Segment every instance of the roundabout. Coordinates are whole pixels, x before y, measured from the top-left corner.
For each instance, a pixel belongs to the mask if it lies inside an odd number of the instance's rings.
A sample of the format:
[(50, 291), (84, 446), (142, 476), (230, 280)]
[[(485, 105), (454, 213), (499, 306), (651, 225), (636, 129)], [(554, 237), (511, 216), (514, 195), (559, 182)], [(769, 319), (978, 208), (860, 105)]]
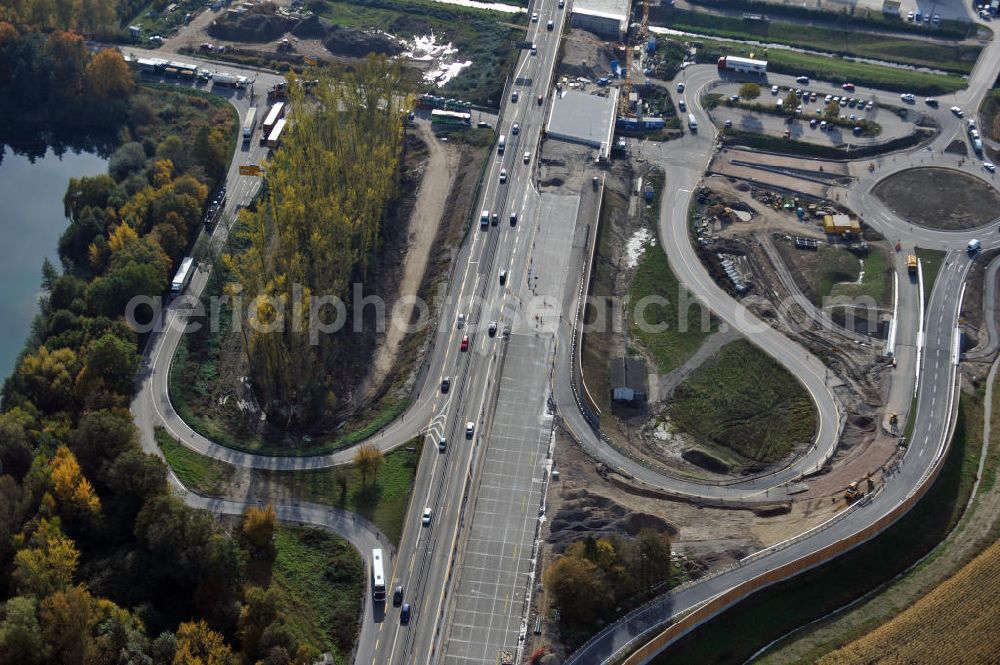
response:
[(877, 183), (871, 191), (887, 208), (900, 217), (922, 227), (944, 231), (968, 230), (987, 224), (996, 218), (1000, 209), (1000, 192), (981, 179), (968, 173), (949, 168), (933, 167), (919, 167), (896, 172)]

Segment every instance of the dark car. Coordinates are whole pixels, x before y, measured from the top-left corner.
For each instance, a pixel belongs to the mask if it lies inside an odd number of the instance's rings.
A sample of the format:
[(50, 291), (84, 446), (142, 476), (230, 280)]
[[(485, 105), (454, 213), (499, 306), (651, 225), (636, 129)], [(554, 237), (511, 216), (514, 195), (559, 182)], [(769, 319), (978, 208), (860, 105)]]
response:
[(411, 617), (411, 608), (409, 603), (403, 603), (401, 610), (400, 617), (400, 623), (404, 625), (409, 624)]
[(450, 377), (446, 376), (442, 379), (441, 386), (441, 392), (446, 393), (450, 390)]
[(403, 600), (403, 586), (399, 585), (395, 587), (393, 595), (393, 605), (397, 606), (401, 604)]

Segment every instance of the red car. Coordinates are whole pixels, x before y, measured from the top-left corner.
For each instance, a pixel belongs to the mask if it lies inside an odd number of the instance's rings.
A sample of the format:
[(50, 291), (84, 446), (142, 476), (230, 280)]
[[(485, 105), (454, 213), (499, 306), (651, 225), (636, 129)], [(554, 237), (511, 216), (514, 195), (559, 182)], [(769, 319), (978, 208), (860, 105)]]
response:
[(854, 84), (850, 83), (846, 83), (842, 85), (842, 89), (849, 92), (854, 92), (855, 88)]
[(469, 346), (469, 340), (467, 335), (463, 335), (460, 348), (463, 352), (468, 350)]

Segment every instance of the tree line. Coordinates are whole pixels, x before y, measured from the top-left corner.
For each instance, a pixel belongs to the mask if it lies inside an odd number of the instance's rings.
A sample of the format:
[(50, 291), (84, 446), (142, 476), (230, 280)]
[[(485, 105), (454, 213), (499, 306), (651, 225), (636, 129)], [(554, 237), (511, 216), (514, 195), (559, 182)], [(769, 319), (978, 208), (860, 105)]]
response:
[(670, 578), (671, 571), (671, 544), (668, 536), (645, 528), (634, 538), (621, 537), (595, 538), (591, 536), (572, 544), (548, 566), (543, 577), (545, 588), (555, 602), (564, 643), (590, 635), (598, 625), (608, 622), (624, 613), (624, 608), (635, 605), (653, 589)]
[(281, 146), (267, 164), (264, 192), (254, 211), (243, 210), (241, 235), (247, 249), (224, 258), (235, 279), (229, 290), (253, 305), (244, 310), (243, 343), (256, 397), (271, 422), (286, 427), (312, 424), (337, 407), (337, 358), (346, 351), (342, 334), (310, 335), (311, 324), (334, 319), (336, 311), (310, 312), (310, 297), (335, 296), (350, 307), (353, 282), (363, 283), (380, 241), (382, 218), (398, 191), (403, 142), (403, 109), (407, 107), (402, 66), (379, 57), (370, 57), (335, 79), (323, 75), (307, 96), (293, 76), (288, 90), (294, 111)]
[[(60, 267), (44, 263), (39, 311), (14, 371), (3, 386), (0, 433), (0, 663), (91, 665), (304, 663), (313, 661), (317, 651), (291, 634), (278, 610), (280, 598), (250, 563), (273, 560), (274, 510), (250, 510), (234, 538), (207, 513), (187, 508), (169, 493), (163, 461), (142, 451), (129, 408), (139, 363), (139, 339), (123, 320), (123, 306), (134, 295), (158, 296), (166, 291), (169, 276), (196, 233), (206, 198), (224, 174), (239, 123), (234, 111), (187, 93), (162, 89), (135, 91), (133, 78), (114, 50), (89, 55), (78, 35), (20, 33), (8, 24), (0, 24), (0, 101), (9, 113), (29, 113), (15, 97), (30, 87), (19, 72), (55, 67), (46, 81), (72, 82), (78, 92), (65, 98), (67, 105), (80, 96), (102, 100), (118, 146), (110, 156), (108, 174), (71, 180), (63, 202), (68, 225), (59, 242)], [(51, 88), (34, 99), (56, 100)], [(65, 51), (74, 56), (67, 62), (54, 59)]]

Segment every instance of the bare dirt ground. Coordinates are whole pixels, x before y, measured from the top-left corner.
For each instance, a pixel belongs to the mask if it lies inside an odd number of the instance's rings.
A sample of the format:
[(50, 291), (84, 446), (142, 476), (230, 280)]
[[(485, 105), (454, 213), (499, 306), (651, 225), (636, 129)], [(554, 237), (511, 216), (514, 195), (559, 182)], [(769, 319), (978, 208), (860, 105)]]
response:
[(916, 224), (930, 228), (946, 230), (969, 229), (986, 223), (996, 218), (1000, 212), (1000, 192), (979, 179), (956, 170), (929, 167), (910, 169), (890, 176), (876, 185), (873, 191), (878, 198), (896, 214)]
[(399, 286), (397, 301), (401, 306), (397, 308), (376, 351), (368, 372), (358, 390), (361, 400), (367, 400), (380, 387), (397, 363), (401, 344), (406, 334), (406, 327), (412, 320), (415, 308), (415, 299), (425, 277), (429, 259), (443, 218), (449, 193), (455, 180), (460, 159), (459, 153), (438, 141), (426, 123), (418, 121), (414, 127), (428, 149), (428, 159), (422, 163), (423, 176), (415, 196), (416, 203), (409, 222), (409, 233)]
[[(651, 528), (671, 536), (675, 566), (693, 579), (726, 566), (758, 550), (796, 535), (825, 521), (843, 508), (842, 502), (833, 503), (826, 499), (797, 502), (788, 513), (769, 516), (758, 515), (750, 510), (712, 508), (642, 495), (641, 491), (625, 491), (628, 484), (619, 479), (615, 484), (609, 482), (606, 470), (589, 457), (562, 430), (557, 430), (554, 463), (561, 476), (550, 485), (547, 497), (547, 514), (552, 517), (543, 524), (540, 569), (544, 570), (567, 545), (586, 536), (635, 536), (642, 528)], [(543, 617), (541, 636), (530, 636), (525, 652), (529, 653), (545, 643), (561, 658), (565, 653), (551, 622), (551, 607), (543, 589), (539, 584), (532, 603), (532, 613)]]
[[(819, 199), (836, 198), (837, 194), (831, 192), (835, 185), (851, 180), (847, 167), (842, 163), (775, 155), (743, 150), (736, 148), (724, 148), (716, 153), (708, 169), (709, 173), (714, 173), (758, 183), (763, 186), (798, 192)], [(779, 169), (779, 172), (768, 168)]]

